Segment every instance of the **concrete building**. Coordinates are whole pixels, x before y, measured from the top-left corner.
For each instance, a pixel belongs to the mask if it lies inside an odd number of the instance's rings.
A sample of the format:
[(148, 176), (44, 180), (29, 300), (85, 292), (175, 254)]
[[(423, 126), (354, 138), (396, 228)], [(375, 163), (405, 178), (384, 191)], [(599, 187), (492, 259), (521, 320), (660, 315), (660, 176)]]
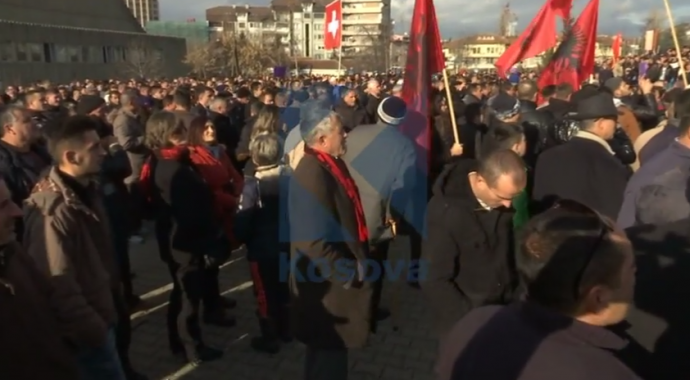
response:
[(176, 76), (185, 74), (188, 70), (182, 62), (186, 53), (185, 43), (182, 39), (147, 35), (122, 0), (72, 0), (29, 2), (21, 0), (0, 0), (0, 35), (13, 37), (0, 40), (0, 81), (4, 84), (26, 84), (34, 81), (47, 79), (59, 83), (67, 83), (73, 80), (94, 79), (127, 78), (138, 76)]
[(160, 19), (159, 0), (124, 0), (127, 6), (130, 10), (134, 16), (143, 27), (150, 21), (155, 21)]

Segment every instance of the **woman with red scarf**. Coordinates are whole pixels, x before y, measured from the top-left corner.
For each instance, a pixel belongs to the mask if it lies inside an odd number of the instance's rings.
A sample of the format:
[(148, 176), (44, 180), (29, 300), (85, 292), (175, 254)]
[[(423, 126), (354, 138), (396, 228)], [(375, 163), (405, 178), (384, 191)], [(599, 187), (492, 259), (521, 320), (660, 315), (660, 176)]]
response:
[[(187, 139), (187, 146), (189, 150), (191, 160), (213, 193), (213, 199), (217, 216), (222, 221), (226, 234), (230, 239), (234, 249), (236, 245), (232, 233), (233, 223), (238, 201), (243, 189), (243, 177), (234, 167), (224, 146), (217, 143), (215, 126), (208, 118), (202, 116), (194, 119), (190, 124)], [(206, 323), (229, 327), (235, 324), (234, 318), (225, 315), (224, 310), (236, 307), (236, 300), (221, 297), (218, 278), (220, 268), (212, 266), (207, 269), (207, 285), (204, 296), (204, 319)]]
[(290, 265), (292, 272), (290, 276), (292, 325), (294, 337), (307, 346), (304, 378), (315, 379), (346, 380), (348, 376), (348, 349), (364, 347), (370, 334), (372, 303), (372, 279), (364, 276), (364, 269), (372, 263), (369, 259), (367, 226), (358, 189), (344, 161), (340, 158), (345, 152), (345, 132), (339, 116), (317, 103), (305, 107), (299, 128), (305, 142), (304, 155), (290, 178), (288, 207), (291, 249)]
[(160, 112), (153, 115), (146, 124), (146, 144), (153, 154), (143, 166), (140, 178), (143, 193), (149, 201), (155, 219), (157, 240), (161, 257), (167, 264), (173, 279), (173, 288), (170, 294), (167, 318), (169, 344), (173, 354), (182, 356), (193, 365), (220, 358), (223, 352), (205, 345), (199, 323), (199, 310), (206, 286), (206, 269), (209, 263), (230, 249), (223, 227), (216, 213), (212, 190), (204, 180), (190, 158), (190, 152), (186, 145), (187, 130), (174, 114), (167, 112)]

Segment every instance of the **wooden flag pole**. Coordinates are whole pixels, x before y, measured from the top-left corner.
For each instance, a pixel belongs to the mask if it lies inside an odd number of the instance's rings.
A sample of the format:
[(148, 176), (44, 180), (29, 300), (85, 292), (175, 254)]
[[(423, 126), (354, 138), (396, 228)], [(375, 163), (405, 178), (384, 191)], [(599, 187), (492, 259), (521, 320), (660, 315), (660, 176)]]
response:
[(444, 86), (447, 98), (447, 103), (449, 110), (452, 125), (453, 129), (454, 139), (456, 144), (460, 144), (460, 141), (457, 127), (457, 123), (455, 115), (451, 90), (449, 85), (449, 81), (446, 69), (444, 67), (443, 74)]
[(664, 3), (671, 30), (680, 69), (679, 67), (685, 87), (688, 87), (688, 81), (687, 76), (683, 62), (681, 54), (680, 46), (677, 35), (672, 13), (668, 0), (664, 0)]

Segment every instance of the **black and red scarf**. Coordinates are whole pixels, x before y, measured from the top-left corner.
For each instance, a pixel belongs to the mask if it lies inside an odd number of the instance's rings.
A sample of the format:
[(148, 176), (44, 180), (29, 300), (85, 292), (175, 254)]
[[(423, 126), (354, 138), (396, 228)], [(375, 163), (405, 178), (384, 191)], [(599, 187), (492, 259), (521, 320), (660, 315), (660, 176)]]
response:
[(143, 166), (140, 174), (139, 183), (141, 190), (147, 201), (151, 202), (153, 194), (153, 189), (152, 166), (154, 165), (154, 161), (158, 159), (171, 160), (179, 159), (182, 155), (188, 153), (187, 147), (184, 145), (179, 145), (174, 147), (161, 149), (153, 153), (146, 161)]
[(341, 159), (336, 159), (330, 155), (310, 148), (305, 145), (305, 154), (311, 155), (318, 159), (336, 179), (340, 185), (344, 188), (348, 197), (353, 204), (357, 223), (358, 239), (360, 243), (368, 243), (369, 237), (365, 216), (359, 192), (357, 187), (345, 163)]

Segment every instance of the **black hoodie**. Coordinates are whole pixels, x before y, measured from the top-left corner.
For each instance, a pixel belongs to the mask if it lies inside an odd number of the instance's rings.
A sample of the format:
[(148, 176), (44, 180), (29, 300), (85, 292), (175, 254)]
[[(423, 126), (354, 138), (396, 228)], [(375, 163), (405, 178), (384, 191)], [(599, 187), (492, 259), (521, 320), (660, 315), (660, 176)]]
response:
[(427, 236), (422, 249), (423, 261), (420, 266), (428, 271), (421, 285), (438, 317), (437, 324), (442, 335), (473, 308), (490, 304), (504, 304), (511, 301), (517, 285), (517, 278), (515, 266), (512, 210), (501, 208), (488, 210), (482, 207), (472, 191), (468, 175), (476, 169), (477, 164), (475, 160), (464, 159), (446, 167), (434, 184), (432, 197), (427, 208)]

